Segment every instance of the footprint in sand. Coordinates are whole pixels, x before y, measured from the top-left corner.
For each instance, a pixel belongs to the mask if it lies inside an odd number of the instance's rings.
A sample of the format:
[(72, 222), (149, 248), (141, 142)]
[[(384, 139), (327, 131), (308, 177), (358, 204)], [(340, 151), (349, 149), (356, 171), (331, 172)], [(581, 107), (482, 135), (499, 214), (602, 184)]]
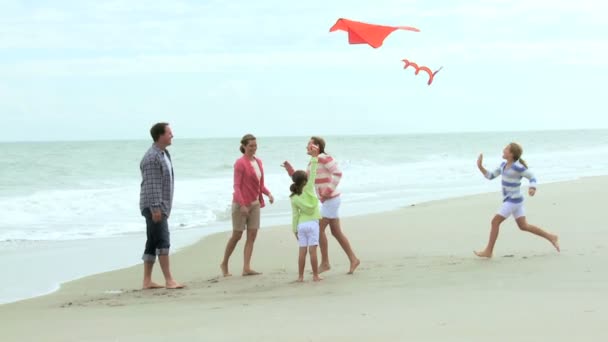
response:
[(512, 254), (508, 254), (510, 255), (504, 255), (503, 258), (512, 258), (515, 256)]
[(124, 292), (121, 290), (107, 290), (103, 293), (108, 294), (121, 294)]
[(111, 302), (113, 303), (107, 303), (107, 306), (114, 307), (118, 307), (125, 306), (125, 304), (121, 303)]

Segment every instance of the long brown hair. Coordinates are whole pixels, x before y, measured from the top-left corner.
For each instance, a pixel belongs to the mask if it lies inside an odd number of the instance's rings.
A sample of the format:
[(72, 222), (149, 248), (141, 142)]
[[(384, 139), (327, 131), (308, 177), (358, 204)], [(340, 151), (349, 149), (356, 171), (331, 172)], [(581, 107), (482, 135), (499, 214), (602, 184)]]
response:
[(325, 149), (326, 143), (324, 139), (320, 137), (316, 136), (314, 136), (310, 138), (314, 143), (315, 145), (319, 146), (319, 154), (325, 153)]
[(521, 157), (523, 153), (523, 149), (522, 146), (512, 141), (509, 145), (509, 149), (515, 161), (519, 161), (524, 167), (528, 168), (527, 164)]
[(299, 171), (295, 171), (292, 175), (292, 180), (293, 182), (290, 187), (291, 194), (290, 197), (294, 196), (295, 195), (301, 195), (306, 184), (308, 180), (308, 177), (305, 171), (301, 170), (297, 170)]
[(241, 140), (240, 150), (243, 155), (245, 152), (245, 146), (248, 145), (249, 142), (253, 140), (256, 140), (256, 138), (254, 135), (250, 134), (247, 134), (243, 136)]

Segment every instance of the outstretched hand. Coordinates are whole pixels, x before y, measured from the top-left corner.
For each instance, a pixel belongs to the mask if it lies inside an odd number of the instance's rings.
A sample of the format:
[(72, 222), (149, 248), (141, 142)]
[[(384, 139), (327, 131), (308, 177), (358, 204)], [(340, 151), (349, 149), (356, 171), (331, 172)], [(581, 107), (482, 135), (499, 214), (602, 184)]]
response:
[(483, 163), (483, 153), (481, 153), (478, 158), (477, 161), (477, 165), (480, 169), (482, 167)]
[(318, 145), (311, 143), (308, 146), (308, 154), (312, 156), (313, 157), (317, 157), (319, 154), (319, 149), (320, 149)]

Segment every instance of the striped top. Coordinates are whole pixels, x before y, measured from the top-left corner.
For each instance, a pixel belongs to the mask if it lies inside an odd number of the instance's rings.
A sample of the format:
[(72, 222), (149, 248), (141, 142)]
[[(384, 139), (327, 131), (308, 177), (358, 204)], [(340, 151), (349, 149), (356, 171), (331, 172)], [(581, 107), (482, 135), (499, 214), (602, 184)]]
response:
[[(322, 202), (327, 199), (331, 199), (337, 197), (341, 194), (337, 189), (343, 174), (337, 163), (333, 157), (325, 153), (323, 153), (318, 156), (318, 166), (315, 183), (316, 192)], [(289, 175), (291, 176), (295, 171), (291, 165), (287, 163), (286, 168)], [(307, 173), (310, 173), (310, 162), (307, 168)]]
[(503, 202), (522, 203), (525, 197), (520, 192), (522, 178), (526, 178), (529, 180), (530, 188), (536, 188), (537, 180), (531, 171), (518, 161), (515, 161), (510, 168), (506, 169), (506, 162), (503, 162), (497, 169), (492, 172), (488, 171), (485, 176), (487, 179), (491, 180), (502, 174), (502, 186)]

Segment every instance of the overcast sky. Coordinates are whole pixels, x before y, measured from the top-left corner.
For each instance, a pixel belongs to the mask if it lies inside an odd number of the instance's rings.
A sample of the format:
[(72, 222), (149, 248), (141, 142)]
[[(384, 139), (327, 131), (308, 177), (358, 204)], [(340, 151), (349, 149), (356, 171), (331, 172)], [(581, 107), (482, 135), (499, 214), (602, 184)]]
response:
[[(143, 1), (70, 1), (0, 0), (0, 113), (4, 128), (0, 140), (149, 139), (148, 128), (158, 120), (170, 122), (177, 137), (239, 136), (250, 131), (259, 136), (362, 134), (589, 128), (608, 128), (608, 109), (605, 84), (608, 74), (608, 1), (523, 0), (437, 0), (429, 1), (387, 0), (227, 1)], [(339, 17), (379, 24), (416, 26), (421, 32), (397, 31), (388, 37), (381, 48), (348, 44), (346, 32), (328, 32)], [(429, 87), (426, 76), (402, 68), (403, 57), (434, 69), (444, 67)]]

